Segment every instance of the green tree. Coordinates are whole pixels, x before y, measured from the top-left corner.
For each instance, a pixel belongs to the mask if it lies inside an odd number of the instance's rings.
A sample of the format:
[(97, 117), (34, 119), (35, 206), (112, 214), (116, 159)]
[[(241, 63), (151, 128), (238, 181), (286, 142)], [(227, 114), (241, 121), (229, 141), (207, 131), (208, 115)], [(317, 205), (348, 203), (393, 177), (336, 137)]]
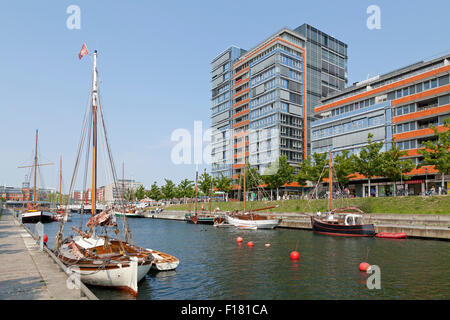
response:
[(303, 163), (302, 165), (298, 170), (298, 171), (294, 176), (293, 174), (292, 180), (297, 182), (302, 189), (302, 196), (304, 192), (304, 187), (309, 179), (307, 174), (303, 167)]
[(213, 179), (206, 171), (206, 169), (204, 169), (204, 172), (199, 176), (198, 183), (198, 188), (203, 194), (204, 195), (208, 195), (210, 194), (211, 184)]
[(141, 200), (145, 198), (145, 190), (143, 185), (141, 185), (136, 189), (135, 194), (135, 196), (137, 200)]
[(349, 150), (344, 150), (333, 159), (333, 165), (332, 163), (334, 175), (337, 181), (342, 187), (346, 186), (349, 182), (351, 178), (355, 176), (353, 173), (356, 172), (356, 164), (355, 166), (356, 158), (354, 155), (349, 155)]
[(150, 199), (157, 201), (161, 200), (163, 197), (163, 196), (160, 189), (157, 185), (156, 180), (151, 186), (150, 190), (147, 191), (146, 194)]
[(312, 182), (315, 187), (314, 190), (315, 190), (316, 198), (318, 197), (318, 187), (323, 178), (327, 178), (329, 175), (329, 170), (324, 169), (329, 165), (328, 154), (326, 153), (314, 153), (312, 157), (309, 156), (303, 161), (301, 169), (302, 171), (301, 176)]
[(229, 178), (225, 176), (221, 173), (221, 174), (220, 178), (215, 178), (214, 181), (214, 187), (219, 191), (221, 191), (225, 193), (227, 197), (227, 199), (229, 194), (232, 190), (232, 178)]
[(407, 151), (401, 151), (399, 147), (395, 144), (395, 139), (393, 139), (392, 144), (390, 149), (382, 153), (382, 165), (381, 163), (382, 176), (389, 178), (390, 180), (394, 182), (394, 197), (396, 194), (396, 182), (400, 180), (407, 180), (411, 178), (411, 176), (405, 176), (405, 174), (409, 172), (415, 168), (415, 164), (413, 163), (411, 159), (401, 160), (401, 157), (407, 156)]
[(272, 197), (272, 192), (275, 188), (277, 191), (277, 200), (279, 196), (279, 188), (285, 184), (292, 181), (293, 172), (295, 171), (295, 168), (289, 165), (287, 161), (287, 158), (284, 154), (271, 164), (265, 171), (262, 177), (264, 182), (271, 191), (271, 199)]
[(432, 165), (441, 173), (442, 179), (441, 183), (442, 187), (442, 190), (445, 190), (444, 185), (444, 176), (449, 174), (450, 168), (450, 152), (449, 154), (450, 146), (450, 118), (446, 118), (444, 121), (444, 127), (440, 130), (432, 125), (430, 126), (434, 133), (437, 138), (436, 140), (430, 140), (423, 142), (425, 149), (419, 149), (418, 153), (424, 156), (424, 160), (418, 165), (418, 169), (419, 168), (425, 165)]
[(184, 202), (186, 203), (186, 198), (191, 198), (193, 197), (195, 192), (194, 187), (194, 182), (190, 180), (186, 179), (184, 179), (178, 184), (177, 189), (177, 197), (182, 198), (184, 198)]
[(131, 188), (126, 188), (124, 192), (124, 198), (127, 203), (129, 202), (133, 202), (134, 201), (136, 197), (135, 195), (135, 191)]
[(166, 184), (162, 186), (161, 187), (161, 191), (163, 195), (164, 199), (169, 200), (175, 197), (176, 193), (176, 187), (174, 183), (169, 179), (165, 179)]
[[(245, 182), (246, 192), (249, 192), (248, 191), (256, 188), (263, 183), (263, 180), (259, 172), (255, 167), (251, 167), (247, 163), (245, 170)], [(243, 172), (239, 178), (238, 183), (240, 187), (240, 190), (244, 191), (244, 175)]]
[(373, 136), (370, 132), (368, 135), (368, 144), (362, 147), (359, 155), (355, 157), (356, 172), (364, 176), (368, 179), (368, 196), (371, 197), (371, 189), (370, 184), (373, 177), (382, 175), (382, 156), (380, 152), (385, 142), (376, 142), (372, 141)]

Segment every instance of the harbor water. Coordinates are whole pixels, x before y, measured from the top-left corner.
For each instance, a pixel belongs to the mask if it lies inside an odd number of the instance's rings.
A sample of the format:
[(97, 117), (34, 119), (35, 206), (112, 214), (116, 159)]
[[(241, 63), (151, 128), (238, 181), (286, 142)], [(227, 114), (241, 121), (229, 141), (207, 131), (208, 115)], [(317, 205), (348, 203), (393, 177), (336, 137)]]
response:
[[(195, 225), (180, 221), (138, 218), (128, 219), (135, 244), (144, 248), (149, 248), (168, 253), (180, 259), (180, 264), (176, 271), (149, 273), (139, 285), (138, 299), (153, 300), (190, 299), (197, 300), (218, 299), (223, 300), (270, 299), (450, 299), (450, 243), (445, 241), (410, 239), (403, 240), (343, 237), (320, 235), (304, 230), (281, 229), (269, 230), (240, 230), (233, 228), (218, 228), (208, 225)], [(367, 282), (370, 274), (358, 271), (360, 262), (367, 262), (380, 268), (381, 289), (368, 289)], [(101, 299), (135, 299), (126, 292), (95, 287), (89, 287)], [(45, 232), (49, 238), (48, 246), (52, 249), (59, 222), (45, 224)], [(80, 227), (81, 215), (73, 213), (72, 220), (65, 225), (64, 235), (71, 235), (71, 226)], [(290, 261), (290, 253), (293, 249), (300, 253), (299, 261)], [(238, 236), (244, 239), (242, 244), (235, 243)], [(246, 244), (249, 240), (255, 243), (250, 249)], [(88, 219), (84, 217), (84, 225)]]

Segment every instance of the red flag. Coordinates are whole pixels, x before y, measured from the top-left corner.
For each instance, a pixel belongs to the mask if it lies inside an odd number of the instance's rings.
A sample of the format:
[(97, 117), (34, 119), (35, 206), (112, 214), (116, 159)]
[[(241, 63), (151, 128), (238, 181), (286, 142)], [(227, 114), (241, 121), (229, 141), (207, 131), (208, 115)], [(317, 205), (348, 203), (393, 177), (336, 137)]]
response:
[(81, 50), (79, 54), (78, 55), (78, 56), (80, 60), (83, 56), (88, 54), (89, 53), (87, 48), (85, 44), (84, 42)]

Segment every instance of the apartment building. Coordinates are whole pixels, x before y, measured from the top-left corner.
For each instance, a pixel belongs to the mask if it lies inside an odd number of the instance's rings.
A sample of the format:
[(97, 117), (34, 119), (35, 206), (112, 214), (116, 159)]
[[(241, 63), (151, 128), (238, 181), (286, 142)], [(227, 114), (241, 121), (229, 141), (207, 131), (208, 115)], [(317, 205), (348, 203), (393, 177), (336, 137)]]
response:
[(220, 54), (211, 62), (212, 76), (212, 90), (211, 127), (213, 131), (211, 139), (212, 153), (212, 176), (216, 178), (222, 174), (227, 177), (232, 178), (232, 161), (233, 157), (232, 142), (232, 116), (231, 112), (232, 88), (232, 63), (241, 56), (246, 51), (234, 46), (232, 46)]
[[(320, 119), (311, 123), (311, 153), (321, 153), (331, 150), (334, 156), (343, 150), (347, 150), (351, 153), (358, 153), (367, 142), (368, 133), (373, 134), (373, 141), (384, 141), (384, 148), (390, 148), (393, 139), (401, 150), (406, 150), (409, 154), (404, 158), (411, 158), (417, 165), (423, 159), (417, 151), (424, 147), (423, 142), (433, 138), (434, 132), (428, 127), (432, 124), (442, 131), (444, 120), (450, 116), (450, 86), (449, 82), (450, 64), (450, 54), (428, 61), (422, 61), (394, 71), (365, 80), (323, 99), (320, 105), (314, 109), (314, 115)], [(433, 167), (425, 166), (410, 173), (415, 176), (406, 183), (409, 194), (418, 194), (425, 191), (425, 187), (434, 184), (438, 185), (440, 178), (435, 176), (437, 172)], [(380, 177), (379, 182), (374, 182), (372, 191), (381, 196), (392, 191), (392, 183), (388, 183)], [(357, 185), (356, 195), (363, 196), (367, 194), (367, 184)], [(359, 177), (362, 182), (364, 177)]]
[[(261, 174), (270, 164), (282, 155), (286, 155), (290, 165), (298, 167), (309, 152), (308, 116), (312, 113), (312, 108), (322, 95), (341, 89), (345, 86), (347, 79), (347, 45), (306, 24), (294, 30), (284, 28), (248, 51), (234, 46), (227, 49), (212, 61), (212, 100), (211, 125), (214, 130), (212, 137), (212, 173), (215, 177), (221, 174), (237, 179), (245, 163), (257, 168)], [(307, 101), (314, 95), (311, 102)]]

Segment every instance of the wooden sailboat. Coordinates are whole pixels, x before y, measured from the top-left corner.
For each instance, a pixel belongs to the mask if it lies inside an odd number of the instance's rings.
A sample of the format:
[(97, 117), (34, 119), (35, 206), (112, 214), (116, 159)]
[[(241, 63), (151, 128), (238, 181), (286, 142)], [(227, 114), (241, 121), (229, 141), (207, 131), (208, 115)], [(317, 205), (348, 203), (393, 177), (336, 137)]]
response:
[[(61, 223), (55, 242), (55, 255), (75, 273), (79, 275), (82, 282), (91, 285), (124, 289), (137, 296), (138, 283), (151, 268), (153, 257), (152, 253), (142, 248), (132, 244), (132, 236), (128, 226), (126, 216), (122, 216), (125, 240), (121, 239), (119, 230), (113, 212), (108, 209), (96, 215), (97, 199), (97, 118), (99, 113), (102, 121), (104, 135), (114, 181), (117, 190), (117, 178), (115, 173), (111, 150), (108, 143), (102, 109), (98, 93), (97, 76), (97, 51), (94, 51), (93, 64), (93, 72), (92, 97), (85, 121), (85, 127), (89, 127), (89, 136), (92, 128), (92, 176), (91, 217), (86, 225), (88, 232), (72, 227), (75, 233), (66, 239), (62, 240), (64, 222)], [(83, 149), (82, 145), (84, 140), (83, 137), (79, 149), (77, 163), (78, 164)], [(111, 238), (108, 232), (112, 228), (116, 238)], [(78, 168), (76, 164), (74, 174), (74, 178)], [(71, 183), (71, 192), (74, 187)], [(87, 144), (91, 141), (89, 137)]]
[[(117, 216), (122, 216), (124, 215), (129, 218), (145, 218), (145, 216), (139, 212), (138, 208), (130, 206), (126, 205), (128, 206), (122, 206), (122, 208), (118, 210), (115, 210), (114, 213)], [(124, 194), (125, 190), (124, 177), (124, 163), (122, 163), (122, 202), (125, 203), (125, 199)]]
[(322, 234), (341, 236), (366, 237), (371, 237), (375, 236), (374, 224), (363, 224), (363, 211), (356, 207), (337, 208), (333, 210), (332, 195), (332, 190), (333, 180), (332, 173), (331, 150), (329, 153), (329, 202), (330, 212), (324, 217), (311, 217), (311, 223), (314, 232)]
[(225, 215), (226, 222), (233, 225), (238, 228), (243, 229), (272, 229), (276, 227), (281, 223), (281, 219), (271, 216), (262, 215), (254, 213), (257, 211), (267, 210), (277, 207), (275, 206), (269, 206), (267, 207), (249, 210), (246, 210), (246, 164), (244, 164), (244, 173), (243, 177), (244, 185), (244, 194), (243, 209), (242, 213), (236, 212), (229, 214)]
[(37, 203), (38, 194), (37, 191), (37, 167), (39, 166), (52, 165), (52, 163), (42, 164), (38, 164), (37, 147), (38, 149), (38, 130), (36, 129), (35, 147), (35, 151), (34, 162), (32, 166), (22, 166), (18, 168), (26, 168), (33, 167), (34, 171), (33, 201), (31, 205), (28, 201), (27, 210), (21, 214), (22, 222), (25, 223), (35, 223), (39, 222), (46, 223), (54, 221), (54, 215), (47, 209), (49, 208), (44, 208)]

